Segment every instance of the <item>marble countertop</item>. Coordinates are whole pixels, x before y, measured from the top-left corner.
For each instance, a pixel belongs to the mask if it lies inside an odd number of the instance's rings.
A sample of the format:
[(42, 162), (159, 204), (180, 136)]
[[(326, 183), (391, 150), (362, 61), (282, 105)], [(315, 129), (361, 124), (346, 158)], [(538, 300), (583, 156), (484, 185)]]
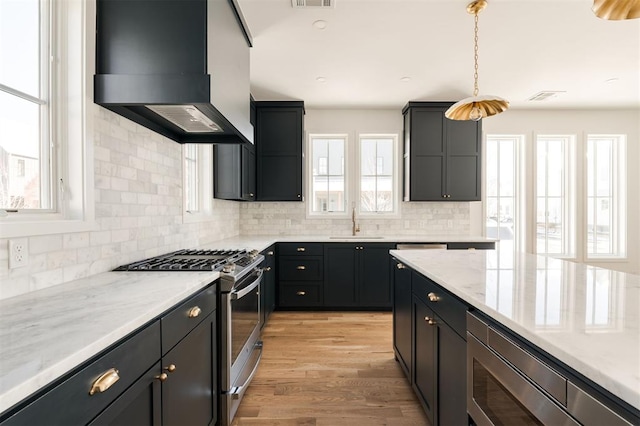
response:
[[(0, 301), (0, 409), (1, 413), (159, 315), (182, 300), (218, 278), (218, 272), (107, 272)], [(388, 236), (374, 239), (363, 237), (334, 239), (327, 236), (271, 236), (238, 236), (217, 241), (198, 248), (251, 249), (263, 250), (277, 242), (424, 242), (480, 242), (495, 241), (482, 237), (453, 236), (403, 237)]]
[(546, 257), (503, 250), (450, 251), (430, 250), (392, 250), (391, 254), (411, 268), (432, 280), (578, 372), (634, 407), (640, 410), (640, 275), (629, 274)]

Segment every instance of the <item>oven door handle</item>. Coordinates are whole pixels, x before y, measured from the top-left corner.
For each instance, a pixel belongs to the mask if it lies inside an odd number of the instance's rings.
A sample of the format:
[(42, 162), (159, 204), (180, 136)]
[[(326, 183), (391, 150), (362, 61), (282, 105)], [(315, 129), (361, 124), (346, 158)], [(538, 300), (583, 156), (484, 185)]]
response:
[(260, 283), (263, 274), (263, 270), (259, 267), (257, 270), (257, 278), (249, 285), (238, 291), (234, 290), (230, 292), (230, 296), (231, 300), (236, 300), (240, 299), (249, 293), (257, 287)]

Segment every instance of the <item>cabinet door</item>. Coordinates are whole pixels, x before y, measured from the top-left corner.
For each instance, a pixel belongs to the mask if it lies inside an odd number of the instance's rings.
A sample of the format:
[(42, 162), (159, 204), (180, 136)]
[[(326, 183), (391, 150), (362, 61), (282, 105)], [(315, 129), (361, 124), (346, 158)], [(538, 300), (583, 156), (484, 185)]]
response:
[(158, 377), (161, 372), (161, 364), (158, 362), (132, 385), (129, 389), (120, 396), (106, 409), (92, 421), (89, 424), (89, 426), (100, 426), (104, 425), (115, 426), (129, 426), (133, 425), (142, 426), (161, 426), (161, 383)]
[(296, 155), (301, 154), (303, 113), (302, 108), (274, 107), (261, 107), (261, 103), (257, 102), (257, 128), (259, 155)]
[(355, 306), (357, 303), (357, 284), (358, 276), (357, 271), (359, 250), (357, 250), (358, 245), (350, 244), (325, 244), (325, 269), (324, 300), (325, 306), (334, 307)]
[(412, 307), (411, 270), (392, 257), (390, 266), (393, 270), (393, 339), (395, 351), (399, 361), (411, 382), (410, 370), (411, 366), (412, 316)]
[(276, 296), (275, 265), (275, 246), (272, 246), (261, 253), (266, 257), (263, 265), (264, 271), (261, 293), (262, 313), (262, 328), (265, 325), (270, 315), (275, 310)]
[(455, 121), (447, 120), (446, 131), (447, 138), (446, 191), (449, 201), (480, 201), (480, 151), (480, 123), (471, 121)]
[(252, 146), (242, 146), (242, 157), (241, 161), (242, 165), (241, 176), (241, 185), (242, 189), (241, 194), (243, 200), (250, 201), (255, 200), (256, 186), (256, 163), (255, 148)]
[(257, 201), (302, 201), (302, 157), (295, 155), (280, 156), (268, 155), (258, 156), (257, 194)]
[(436, 316), (438, 335), (438, 386), (437, 394), (441, 396), (438, 400), (437, 418), (439, 426), (451, 426), (464, 425), (468, 423), (466, 403), (466, 341)]
[(163, 371), (169, 375), (162, 385), (162, 410), (163, 422), (164, 426), (181, 425), (207, 425), (216, 423), (217, 411), (217, 396), (216, 373), (215, 328), (214, 313), (207, 317), (170, 351), (162, 359)]
[(215, 165), (214, 172), (214, 198), (232, 200), (236, 200), (240, 198), (241, 188), (241, 147), (238, 145), (227, 145), (221, 144), (214, 147), (214, 160)]
[(427, 307), (422, 301), (413, 295), (413, 329), (414, 335), (412, 377), (413, 387), (417, 394), (432, 425), (437, 425), (437, 384), (438, 374), (437, 343), (438, 337), (437, 332), (438, 328), (428, 322), (431, 319), (435, 321), (435, 316), (432, 310)]
[(389, 258), (389, 250), (395, 246), (384, 244), (366, 244), (361, 246), (359, 267), (360, 271), (359, 276), (358, 302), (360, 307), (383, 308), (391, 308), (391, 296), (390, 273), (388, 258)]
[(411, 116), (410, 142), (411, 162), (410, 172), (411, 200), (418, 201), (441, 201), (445, 193), (444, 180), (446, 163), (445, 158), (446, 153), (444, 119), (442, 110), (427, 108), (416, 108), (410, 112)]

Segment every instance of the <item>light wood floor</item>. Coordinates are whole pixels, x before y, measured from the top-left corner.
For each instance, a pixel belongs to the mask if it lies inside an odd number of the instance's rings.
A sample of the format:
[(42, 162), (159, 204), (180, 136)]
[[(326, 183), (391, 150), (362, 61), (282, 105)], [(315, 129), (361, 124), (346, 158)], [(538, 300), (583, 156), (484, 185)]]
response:
[(261, 363), (254, 379), (243, 399), (233, 422), (233, 426), (256, 425), (283, 426), (303, 425), (308, 426), (373, 426), (384, 425), (393, 426), (430, 425), (400, 367), (394, 359), (392, 344), (392, 313), (363, 312), (274, 312), (263, 332), (264, 349)]

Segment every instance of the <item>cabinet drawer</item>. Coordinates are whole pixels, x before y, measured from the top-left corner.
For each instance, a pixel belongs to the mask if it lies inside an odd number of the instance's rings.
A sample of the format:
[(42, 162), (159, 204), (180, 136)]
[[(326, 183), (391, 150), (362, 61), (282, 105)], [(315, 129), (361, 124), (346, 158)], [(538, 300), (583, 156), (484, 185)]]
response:
[(412, 292), (419, 298), (461, 336), (466, 337), (466, 317), (467, 305), (429, 279), (424, 277), (420, 274), (414, 273), (412, 277)]
[[(58, 385), (35, 400), (11, 417), (2, 422), (2, 426), (15, 425), (74, 425), (86, 424), (111, 403), (160, 359), (160, 323), (156, 321), (123, 342), (118, 342), (116, 347), (107, 351)], [(90, 394), (93, 386), (101, 376), (115, 368), (118, 379), (101, 391), (97, 390)], [(109, 381), (107, 376), (103, 383)]]
[(282, 256), (302, 255), (319, 256), (323, 255), (323, 243), (279, 243), (278, 248), (278, 254)]
[(470, 249), (489, 250), (495, 249), (495, 242), (485, 242), (465, 243), (459, 242), (457, 243), (447, 243), (447, 249), (452, 250), (466, 250)]
[(162, 336), (162, 354), (164, 355), (216, 308), (216, 285), (214, 284), (190, 298), (173, 309), (161, 318)]
[(279, 307), (313, 307), (322, 306), (322, 284), (296, 283), (288, 283), (286, 284), (281, 284), (279, 288)]
[(323, 258), (316, 256), (280, 256), (280, 261), (278, 269), (279, 277), (280, 280), (302, 281), (317, 281), (323, 279)]

